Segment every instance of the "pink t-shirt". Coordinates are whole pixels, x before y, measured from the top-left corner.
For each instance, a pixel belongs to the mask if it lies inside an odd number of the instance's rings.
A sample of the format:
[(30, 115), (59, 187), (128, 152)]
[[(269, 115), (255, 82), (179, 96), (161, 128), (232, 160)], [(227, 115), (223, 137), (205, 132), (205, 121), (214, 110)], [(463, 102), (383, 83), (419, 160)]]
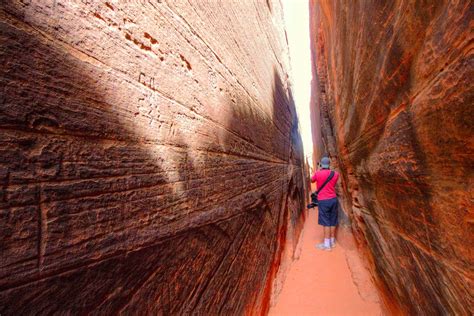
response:
[[(319, 193), (318, 196), (318, 200), (325, 200), (335, 198), (336, 196), (335, 186), (338, 180), (339, 176), (339, 174), (335, 171), (334, 170), (335, 173), (333, 177), (324, 187)], [(323, 170), (316, 171), (312, 177), (311, 178), (311, 182), (316, 182), (316, 185), (318, 189), (326, 180), (330, 174), (331, 170), (327, 169), (323, 169)]]

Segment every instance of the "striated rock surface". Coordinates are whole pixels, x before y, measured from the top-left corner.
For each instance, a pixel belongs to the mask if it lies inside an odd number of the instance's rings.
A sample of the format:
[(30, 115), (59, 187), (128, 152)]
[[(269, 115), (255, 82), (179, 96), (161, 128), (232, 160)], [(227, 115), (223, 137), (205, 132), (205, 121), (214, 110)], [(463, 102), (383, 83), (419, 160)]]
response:
[(314, 130), (316, 159), (326, 151), (330, 154), (342, 173), (343, 207), (352, 220), (352, 227), (362, 249), (366, 250), (378, 283), (385, 290), (387, 305), (411, 315), (469, 315), (473, 313), (474, 265), (474, 210), (473, 200), (474, 132), (472, 33), (473, 9), (471, 1), (312, 1), (310, 6), (313, 65), (313, 118)]
[(228, 5), (214, 1), (6, 1), (0, 3), (0, 259), (0, 315), (59, 314), (200, 314), (256, 314), (267, 310), (273, 278), (278, 272), (281, 253), (293, 248), (301, 227), (305, 199), (301, 141), (288, 80), (288, 52), (279, 1), (242, 1)]

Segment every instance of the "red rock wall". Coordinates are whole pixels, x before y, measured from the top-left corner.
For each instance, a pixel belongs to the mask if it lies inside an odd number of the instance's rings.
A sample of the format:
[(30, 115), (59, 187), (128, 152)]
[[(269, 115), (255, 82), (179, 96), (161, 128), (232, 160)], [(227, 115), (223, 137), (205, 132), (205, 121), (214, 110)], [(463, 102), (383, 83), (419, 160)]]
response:
[(474, 214), (473, 193), (474, 148), (473, 137), (474, 131), (472, 33), (473, 9), (471, 1), (321, 1), (311, 0), (311, 21), (313, 65), (313, 124), (322, 130), (315, 150), (317, 157), (327, 151), (342, 172), (343, 206), (352, 219), (352, 228), (363, 250), (367, 250), (378, 282), (385, 291), (387, 302), (407, 314), (432, 315), (472, 315), (474, 280)]
[(302, 147), (288, 80), (288, 52), (282, 20), (282, 11), (278, 1), (246, 1), (229, 4), (212, 1), (19, 1), (7, 0), (0, 3), (0, 237), (0, 315), (97, 313), (102, 314), (258, 314), (267, 308), (272, 282), (290, 231), (295, 239), (299, 234), (305, 197), (302, 167)]

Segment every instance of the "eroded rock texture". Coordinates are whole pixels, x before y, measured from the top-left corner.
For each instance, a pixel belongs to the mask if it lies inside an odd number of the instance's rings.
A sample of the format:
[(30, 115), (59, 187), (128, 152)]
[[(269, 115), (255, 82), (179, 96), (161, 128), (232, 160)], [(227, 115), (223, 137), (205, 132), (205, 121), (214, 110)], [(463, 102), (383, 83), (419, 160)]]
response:
[(442, 315), (472, 315), (474, 280), (474, 214), (473, 195), (474, 129), (472, 35), (473, 7), (470, 1), (313, 1), (311, 3), (311, 20), (313, 64), (313, 116), (315, 125), (321, 124), (321, 134), (315, 129), (317, 156), (326, 151), (334, 158), (343, 175), (343, 206), (352, 219), (353, 229), (359, 241), (369, 251), (377, 281), (385, 288), (388, 300), (398, 304), (407, 314)]
[(215, 1), (7, 1), (0, 3), (0, 178), (1, 184), (0, 207), (0, 315), (89, 313), (100, 314), (227, 314), (258, 313), (267, 309), (271, 286), (289, 232), (298, 235), (305, 200), (302, 169), (302, 148), (287, 75), (288, 53), (279, 1), (236, 1), (229, 5)]

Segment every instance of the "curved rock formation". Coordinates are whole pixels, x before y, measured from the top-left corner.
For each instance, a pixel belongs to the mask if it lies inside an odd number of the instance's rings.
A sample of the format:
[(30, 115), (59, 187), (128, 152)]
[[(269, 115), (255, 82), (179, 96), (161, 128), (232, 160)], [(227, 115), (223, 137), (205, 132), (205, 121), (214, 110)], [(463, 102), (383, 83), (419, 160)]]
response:
[(6, 1), (0, 3), (0, 165), (0, 233), (2, 237), (0, 257), (0, 315), (92, 313), (101, 314), (225, 314), (260, 313), (267, 309), (271, 287), (287, 238), (296, 239), (300, 230), (305, 197), (302, 167), (302, 147), (288, 80), (288, 52), (279, 3), (271, 1), (237, 3), (227, 7), (217, 2), (155, 1)]
[(352, 227), (361, 245), (369, 251), (375, 275), (387, 294), (389, 305), (392, 301), (408, 314), (441, 315), (472, 315), (474, 280), (474, 207), (473, 203), (474, 133), (472, 34), (473, 9), (471, 1), (319, 1), (311, 0), (311, 21), (313, 64), (313, 122), (315, 126), (321, 125), (321, 133), (315, 128), (316, 159), (326, 151), (333, 157), (342, 173), (343, 206), (352, 219)]

